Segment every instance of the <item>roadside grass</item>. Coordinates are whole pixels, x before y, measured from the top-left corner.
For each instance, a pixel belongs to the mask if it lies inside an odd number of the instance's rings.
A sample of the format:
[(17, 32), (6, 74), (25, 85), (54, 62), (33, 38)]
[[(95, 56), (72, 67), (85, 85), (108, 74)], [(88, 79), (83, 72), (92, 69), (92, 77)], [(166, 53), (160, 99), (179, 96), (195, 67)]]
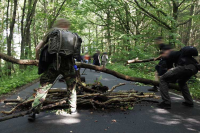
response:
[(135, 66), (125, 66), (121, 64), (116, 63), (114, 64), (109, 64), (105, 67), (107, 68), (115, 71), (129, 76), (136, 77), (144, 78), (153, 80), (155, 79), (154, 75), (154, 71), (150, 69), (149, 69), (144, 65), (140, 65), (138, 62), (137, 66), (133, 67)]
[[(115, 71), (129, 76), (136, 77), (144, 78), (154, 80), (155, 78), (154, 76), (155, 70), (154, 68), (155, 64), (148, 64), (148, 67), (147, 64), (143, 63), (144, 64), (140, 63), (129, 66), (123, 66), (125, 65), (118, 63), (114, 63), (116, 64), (109, 64), (106, 66), (107, 68)], [(198, 99), (200, 99), (200, 79), (198, 78), (193, 78), (195, 77), (191, 78), (191, 80), (189, 80), (188, 84), (190, 91), (191, 94), (193, 98)], [(141, 83), (137, 83), (140, 85), (141, 85)]]
[(0, 95), (8, 93), (12, 91), (16, 88), (24, 85), (31, 82), (32, 81), (40, 77), (37, 73), (38, 69), (38, 67), (34, 66), (28, 66), (27, 69), (22, 71), (23, 70), (17, 70), (16, 73), (12, 74), (12, 76), (8, 76), (6, 77), (0, 78)]

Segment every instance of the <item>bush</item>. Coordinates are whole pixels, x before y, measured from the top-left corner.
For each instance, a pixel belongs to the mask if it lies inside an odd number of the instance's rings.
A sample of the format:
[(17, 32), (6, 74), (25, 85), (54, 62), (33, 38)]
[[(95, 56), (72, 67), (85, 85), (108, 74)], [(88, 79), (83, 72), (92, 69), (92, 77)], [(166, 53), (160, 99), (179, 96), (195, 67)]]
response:
[(5, 94), (15, 89), (16, 88), (26, 84), (40, 77), (39, 76), (37, 73), (38, 69), (36, 66), (29, 66), (25, 69), (27, 70), (16, 70), (16, 73), (15, 73), (10, 76), (6, 77), (2, 77), (0, 80), (1, 84), (0, 82), (0, 95), (3, 94)]

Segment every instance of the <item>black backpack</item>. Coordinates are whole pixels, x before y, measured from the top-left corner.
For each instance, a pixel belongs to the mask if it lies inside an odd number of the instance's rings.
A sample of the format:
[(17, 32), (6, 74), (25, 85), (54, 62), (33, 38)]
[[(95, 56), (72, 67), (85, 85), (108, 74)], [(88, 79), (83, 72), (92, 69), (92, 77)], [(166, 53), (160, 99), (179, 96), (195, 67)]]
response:
[(198, 51), (195, 47), (191, 46), (186, 46), (184, 47), (180, 50), (182, 58), (183, 57), (187, 57), (198, 56)]

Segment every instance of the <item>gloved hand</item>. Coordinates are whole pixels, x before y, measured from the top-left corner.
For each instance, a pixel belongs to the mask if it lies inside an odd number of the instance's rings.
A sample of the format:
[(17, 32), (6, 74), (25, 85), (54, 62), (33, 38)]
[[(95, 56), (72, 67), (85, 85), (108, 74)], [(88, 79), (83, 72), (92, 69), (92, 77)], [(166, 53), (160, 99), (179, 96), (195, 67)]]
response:
[(77, 72), (78, 68), (77, 65), (74, 65), (74, 68)]

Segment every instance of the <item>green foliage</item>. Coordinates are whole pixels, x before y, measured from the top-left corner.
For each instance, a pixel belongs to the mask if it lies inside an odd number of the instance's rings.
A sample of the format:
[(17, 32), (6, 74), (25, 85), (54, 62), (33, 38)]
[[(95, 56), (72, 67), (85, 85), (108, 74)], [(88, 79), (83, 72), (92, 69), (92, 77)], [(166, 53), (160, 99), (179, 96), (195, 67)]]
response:
[(200, 86), (199, 88), (200, 84), (200, 79), (198, 78), (192, 82), (190, 82), (188, 86), (189, 86), (190, 92), (193, 98), (197, 98), (200, 99)]
[(112, 59), (111, 57), (111, 62), (116, 63), (124, 63), (128, 60), (137, 58), (141, 59), (145, 59), (154, 58), (157, 56), (155, 55), (157, 50), (154, 46), (155, 45), (142, 44), (140, 45), (138, 45), (134, 47), (131, 51), (122, 50), (120, 53), (120, 55), (119, 57), (119, 53), (113, 54)]
[(15, 73), (11, 75), (13, 76), (7, 76), (9, 77), (4, 76), (4, 77), (0, 79), (1, 84), (0, 85), (0, 95), (3, 94), (5, 94), (17, 88), (18, 87), (19, 87), (28, 83), (40, 77), (39, 76), (37, 73), (37, 67), (33, 66), (30, 66), (25, 69), (27, 70), (19, 70)]
[(135, 68), (131, 67), (133, 68), (131, 68), (127, 66), (125, 66), (121, 64), (108, 64), (107, 68), (115, 71), (129, 76), (136, 77), (144, 78), (154, 80), (154, 71), (156, 70), (152, 70), (150, 73), (149, 70), (145, 69), (143, 69), (147, 66), (140, 64), (142, 65), (140, 65)]

